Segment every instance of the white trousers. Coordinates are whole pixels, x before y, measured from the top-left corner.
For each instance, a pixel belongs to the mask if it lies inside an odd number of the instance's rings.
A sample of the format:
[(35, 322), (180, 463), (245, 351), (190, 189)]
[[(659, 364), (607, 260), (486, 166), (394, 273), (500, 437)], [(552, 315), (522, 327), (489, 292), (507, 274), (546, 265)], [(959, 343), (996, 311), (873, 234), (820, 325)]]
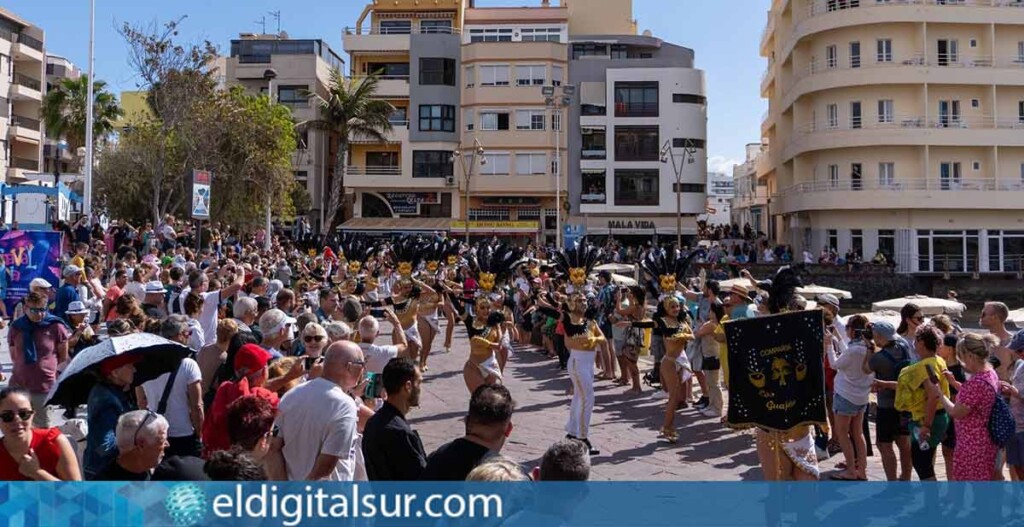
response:
[(572, 350), (568, 361), (567, 368), (574, 389), (566, 431), (568, 434), (580, 439), (588, 439), (589, 428), (595, 402), (594, 387), (595, 352)]

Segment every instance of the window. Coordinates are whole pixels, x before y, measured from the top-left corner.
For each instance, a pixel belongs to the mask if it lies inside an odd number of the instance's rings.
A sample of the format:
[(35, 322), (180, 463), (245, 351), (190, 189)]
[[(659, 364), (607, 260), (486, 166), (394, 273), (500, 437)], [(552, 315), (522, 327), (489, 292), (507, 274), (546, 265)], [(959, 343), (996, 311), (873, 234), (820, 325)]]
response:
[(886, 256), (887, 260), (891, 261), (895, 253), (895, 230), (878, 230), (878, 250), (882, 252)]
[(1019, 64), (1024, 64), (1024, 41), (1019, 41), (1017, 45), (1018, 56), (1015, 62)]
[(979, 251), (979, 230), (963, 230), (918, 230), (917, 234), (918, 244), (918, 272), (972, 272), (977, 270)]
[(465, 77), (465, 88), (471, 88), (475, 86), (476, 79), (475, 78), (475, 68), (472, 66), (466, 66), (464, 75)]
[(534, 110), (516, 110), (516, 130), (545, 130), (546, 127), (545, 110)]
[(582, 190), (580, 198), (582, 204), (606, 204), (606, 172), (602, 170), (600, 171), (584, 171), (582, 174)]
[(489, 65), (485, 66), (479, 66), (480, 78), (478, 83), (482, 86), (509, 86), (510, 82), (508, 65)]
[(860, 42), (852, 42), (849, 44), (850, 54), (850, 68), (859, 68), (861, 65), (861, 49)]
[(940, 165), (940, 190), (947, 190), (958, 189), (961, 181), (961, 163), (957, 162), (942, 162)]
[(547, 172), (547, 155), (544, 153), (516, 153), (516, 175), (545, 175)]
[(1008, 231), (988, 230), (989, 250), (989, 272), (1015, 272), (1024, 271), (1022, 267), (1024, 260), (1024, 231)]
[(839, 184), (839, 168), (837, 164), (833, 164), (828, 166), (829, 179), (829, 184), (831, 188), (838, 188)]
[(412, 30), (412, 25), (410, 20), (386, 20), (379, 23), (379, 30), (380, 34), (411, 34)]
[(294, 107), (299, 106), (308, 106), (309, 100), (306, 94), (308, 87), (307, 85), (282, 85), (278, 87), (277, 103)]
[(513, 30), (510, 28), (490, 28), (486, 29), (470, 29), (470, 43), (487, 42), (512, 42)]
[(1020, 181), (1023, 185), (1024, 183), (1024, 163), (1022, 163), (1020, 169)]
[(837, 48), (834, 44), (826, 47), (826, 67), (829, 69), (834, 69), (838, 67), (838, 59)]
[(880, 63), (889, 63), (893, 62), (892, 41), (891, 39), (878, 39), (876, 42), (876, 61)]
[(1019, 101), (1018, 104), (1018, 123), (1024, 123), (1024, 101)]
[(481, 174), (486, 175), (506, 175), (510, 174), (510, 155), (506, 153), (486, 153), (485, 156), (486, 163), (479, 169)]
[(456, 71), (455, 70), (455, 60), (444, 58), (420, 58), (420, 85), (442, 85), (455, 86)]
[(308, 180), (308, 171), (294, 171), (293, 174), (294, 179), (298, 182), (304, 182)]
[(976, 108), (974, 109), (980, 108), (980, 100), (976, 98), (972, 98), (971, 100), (971, 104), (972, 108)]
[(582, 148), (581, 159), (601, 160), (606, 159), (606, 130), (603, 128), (582, 128)]
[(851, 163), (851, 189), (857, 191), (862, 190), (863, 186), (862, 181), (862, 176), (863, 172), (861, 163)]
[(689, 94), (677, 94), (673, 94), (673, 103), (695, 104), (699, 104), (703, 105), (706, 104), (706, 97), (701, 95)]
[(834, 129), (838, 128), (838, 108), (837, 104), (828, 104), (827, 107), (827, 127), (830, 129)]
[(981, 168), (981, 162), (979, 161), (973, 161), (972, 165), (972, 169), (975, 171), (979, 171)]
[(891, 187), (894, 183), (894, 162), (881, 162), (879, 165), (879, 185), (883, 187)]
[(658, 161), (660, 157), (659, 130), (658, 126), (616, 126), (615, 131), (615, 161)]
[(851, 246), (854, 252), (859, 256), (863, 257), (863, 230), (859, 229), (851, 229)]
[(893, 113), (894, 104), (893, 100), (878, 100), (878, 123), (894, 123), (894, 111)]
[(453, 152), (447, 151), (417, 150), (413, 152), (413, 178), (434, 178), (449, 177), (454, 175), (454, 167)]
[(615, 170), (615, 206), (657, 206), (659, 202), (659, 170)]
[[(682, 183), (673, 183), (673, 193), (699, 193), (701, 194), (706, 193), (706, 185), (702, 184)], [(721, 198), (718, 198), (719, 202), (723, 202)]]
[(523, 66), (516, 66), (516, 70), (517, 86), (544, 86), (546, 83), (546, 66), (542, 65), (527, 65)]
[(420, 20), (420, 32), (426, 34), (452, 34), (452, 20), (448, 19), (444, 19), (442, 20)]
[(615, 91), (616, 117), (659, 117), (659, 111), (658, 82), (615, 82)]
[(365, 155), (365, 165), (370, 168), (391, 167), (399, 167), (399, 152), (367, 152)]
[(832, 250), (838, 250), (838, 231), (835, 229), (827, 229), (827, 243), (828, 247)]
[(553, 65), (552, 68), (552, 78), (551, 82), (552, 86), (561, 86), (563, 82), (563, 66)]
[(850, 123), (851, 129), (861, 129), (863, 121), (862, 116), (862, 107), (861, 102), (857, 101), (852, 101), (850, 107), (851, 108), (850, 115)]
[(389, 117), (389, 122), (394, 126), (399, 126), (408, 127), (408, 110), (406, 107), (402, 107), (398, 106), (394, 110)]
[(937, 41), (938, 59), (938, 66), (947, 66), (959, 62), (958, 47), (958, 40), (941, 39)]
[(525, 42), (536, 41), (560, 42), (562, 33), (561, 28), (520, 28), (521, 40)]
[(470, 131), (474, 130), (475, 124), (475, 113), (473, 109), (464, 109), (464, 113), (463, 118), (465, 129), (466, 131)]
[(487, 111), (480, 111), (480, 129), (486, 131), (509, 130), (509, 112)]
[(589, 43), (580, 43), (572, 45), (572, 59), (576, 60), (582, 57), (596, 56), (601, 57), (605, 57), (609, 56), (607, 44)]
[(364, 72), (371, 75), (377, 75), (381, 78), (408, 78), (410, 71), (410, 67), (409, 63), (367, 63), (364, 69)]
[(419, 130), (421, 131), (455, 132), (455, 106), (451, 105), (419, 105)]
[(673, 138), (672, 148), (677, 148), (684, 149), (682, 148), (695, 149), (705, 149), (706, 145), (706, 141), (702, 139), (682, 138)]
[(552, 130), (557, 131), (562, 131), (562, 115), (561, 110), (557, 110), (552, 114), (551, 118), (552, 126)]

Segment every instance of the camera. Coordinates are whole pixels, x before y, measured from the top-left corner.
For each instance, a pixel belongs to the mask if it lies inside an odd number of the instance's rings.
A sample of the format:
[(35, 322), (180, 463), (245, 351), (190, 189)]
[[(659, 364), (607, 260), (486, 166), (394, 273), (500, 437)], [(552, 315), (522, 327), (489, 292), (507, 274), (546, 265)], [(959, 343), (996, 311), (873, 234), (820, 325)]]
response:
[(860, 329), (856, 329), (852, 332), (855, 339), (871, 340), (873, 335), (872, 334), (872, 330), (870, 326), (868, 328)]

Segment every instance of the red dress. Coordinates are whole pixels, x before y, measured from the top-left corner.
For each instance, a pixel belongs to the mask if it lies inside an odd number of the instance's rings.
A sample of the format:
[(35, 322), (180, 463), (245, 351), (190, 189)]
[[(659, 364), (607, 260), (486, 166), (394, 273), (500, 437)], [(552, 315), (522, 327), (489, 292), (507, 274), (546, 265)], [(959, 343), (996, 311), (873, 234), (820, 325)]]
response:
[[(57, 469), (61, 454), (58, 439), (63, 433), (57, 428), (45, 428), (43, 429), (33, 429), (30, 444), (30, 448), (34, 450), (39, 460), (40, 468), (48, 472), (54, 476), (59, 477)], [(7, 481), (26, 481), (30, 479), (19, 472), (19, 464), (8, 452), (6, 448), (0, 447), (0, 480)]]

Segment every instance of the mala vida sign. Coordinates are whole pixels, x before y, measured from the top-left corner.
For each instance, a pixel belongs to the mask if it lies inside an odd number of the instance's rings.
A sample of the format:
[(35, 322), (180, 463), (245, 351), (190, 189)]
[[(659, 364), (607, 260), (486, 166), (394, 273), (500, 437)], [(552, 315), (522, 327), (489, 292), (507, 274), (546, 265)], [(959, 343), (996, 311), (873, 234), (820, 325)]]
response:
[(633, 230), (652, 230), (656, 229), (656, 225), (654, 221), (648, 220), (608, 220), (608, 229)]

